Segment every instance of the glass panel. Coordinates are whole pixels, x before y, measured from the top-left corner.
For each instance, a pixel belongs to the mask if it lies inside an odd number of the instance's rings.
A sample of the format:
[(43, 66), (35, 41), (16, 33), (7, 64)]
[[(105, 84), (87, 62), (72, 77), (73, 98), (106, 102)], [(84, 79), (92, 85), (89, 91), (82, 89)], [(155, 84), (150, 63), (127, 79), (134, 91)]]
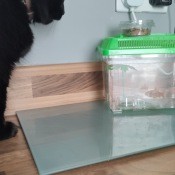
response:
[(86, 104), (68, 105), (55, 108), (41, 109), (25, 111), (18, 112), (18, 116), (26, 137), (28, 143), (37, 166), (39, 171), (42, 175), (46, 174), (50, 174), (55, 172), (62, 171), (73, 168), (98, 162), (110, 159), (110, 147), (112, 143), (111, 130), (112, 117), (109, 121), (111, 120), (111, 123), (108, 123), (104, 117), (102, 109), (101, 103), (88, 103)]
[(174, 145), (175, 143), (175, 116), (173, 115), (174, 109), (163, 109), (161, 110), (156, 110), (134, 111), (127, 111), (122, 114), (117, 116), (113, 118), (113, 133), (112, 158), (120, 157), (137, 153), (167, 146)]
[(91, 102), (79, 104), (68, 105), (50, 108), (21, 111), (17, 113), (31, 151), (39, 172), (42, 175), (50, 174), (63, 171), (82, 166), (104, 161), (137, 153), (167, 146), (174, 145), (175, 143), (175, 118), (173, 114), (175, 111), (174, 109), (164, 110), (131, 111), (126, 111), (121, 114), (113, 114), (108, 108), (104, 101), (98, 101), (96, 102)]

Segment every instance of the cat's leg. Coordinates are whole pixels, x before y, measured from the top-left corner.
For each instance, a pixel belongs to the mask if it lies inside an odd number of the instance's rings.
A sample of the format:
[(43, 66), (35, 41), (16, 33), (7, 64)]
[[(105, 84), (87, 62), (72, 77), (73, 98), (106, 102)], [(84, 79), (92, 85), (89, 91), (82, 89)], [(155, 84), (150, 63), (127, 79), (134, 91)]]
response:
[(5, 121), (4, 114), (6, 108), (7, 92), (7, 88), (9, 83), (10, 75), (1, 76), (4, 74), (1, 74), (0, 77), (0, 140), (3, 140), (8, 139), (15, 136), (16, 135), (18, 130), (16, 125), (15, 124), (11, 122)]

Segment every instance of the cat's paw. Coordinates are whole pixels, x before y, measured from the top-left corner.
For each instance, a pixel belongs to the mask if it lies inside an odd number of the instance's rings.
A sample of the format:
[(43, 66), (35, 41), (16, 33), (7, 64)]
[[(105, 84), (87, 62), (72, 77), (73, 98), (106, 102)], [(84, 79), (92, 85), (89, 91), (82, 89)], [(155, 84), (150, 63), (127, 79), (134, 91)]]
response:
[(9, 121), (5, 122), (5, 123), (4, 127), (0, 129), (0, 140), (5, 140), (10, 138), (15, 137), (18, 131), (18, 126), (11, 122), (7, 122)]

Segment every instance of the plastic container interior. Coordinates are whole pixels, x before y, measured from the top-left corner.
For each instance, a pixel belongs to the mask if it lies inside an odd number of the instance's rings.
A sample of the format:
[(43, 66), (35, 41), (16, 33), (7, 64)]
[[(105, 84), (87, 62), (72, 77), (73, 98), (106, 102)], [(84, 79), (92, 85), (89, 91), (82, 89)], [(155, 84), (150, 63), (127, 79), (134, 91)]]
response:
[(117, 112), (124, 110), (139, 109), (152, 109), (171, 108), (175, 108), (175, 97), (174, 76), (174, 72), (175, 54), (153, 54), (151, 55), (122, 55), (106, 57), (104, 59), (104, 79), (106, 95), (107, 100), (112, 111)]

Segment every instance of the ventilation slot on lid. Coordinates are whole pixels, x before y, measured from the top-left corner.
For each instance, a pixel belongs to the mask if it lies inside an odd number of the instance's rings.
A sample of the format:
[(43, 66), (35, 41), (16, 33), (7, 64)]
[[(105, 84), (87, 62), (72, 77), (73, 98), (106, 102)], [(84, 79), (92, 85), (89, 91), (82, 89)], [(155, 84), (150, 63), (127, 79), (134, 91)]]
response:
[(103, 55), (110, 56), (108, 55), (125, 54), (150, 54), (154, 53), (161, 54), (159, 53), (170, 54), (174, 54), (175, 52), (175, 35), (173, 34), (154, 34), (146, 36), (126, 37), (122, 35), (117, 35), (116, 37), (112, 37), (104, 39), (99, 47), (99, 49), (102, 54)]

